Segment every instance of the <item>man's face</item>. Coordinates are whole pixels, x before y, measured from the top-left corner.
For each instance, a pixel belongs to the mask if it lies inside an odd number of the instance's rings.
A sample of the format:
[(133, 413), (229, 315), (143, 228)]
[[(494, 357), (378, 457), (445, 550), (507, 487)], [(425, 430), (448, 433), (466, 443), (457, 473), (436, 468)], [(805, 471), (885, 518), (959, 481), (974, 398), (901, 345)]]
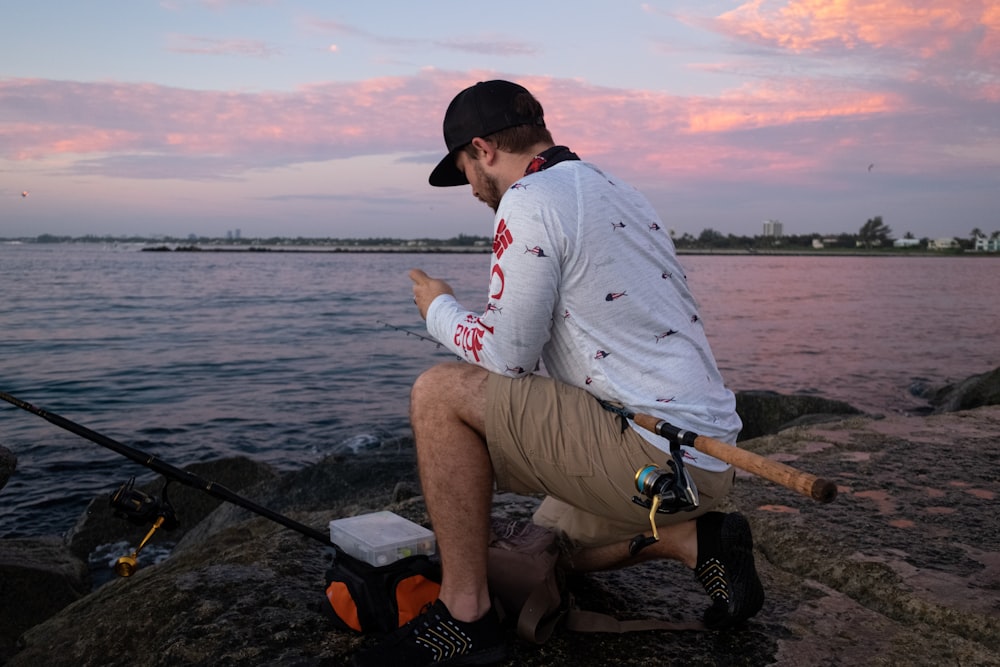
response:
[(456, 163), (459, 169), (464, 173), (472, 188), (475, 197), (489, 206), (496, 212), (499, 206), (502, 194), (496, 177), (487, 173), (481, 161), (470, 157), (465, 151), (460, 151), (457, 156)]

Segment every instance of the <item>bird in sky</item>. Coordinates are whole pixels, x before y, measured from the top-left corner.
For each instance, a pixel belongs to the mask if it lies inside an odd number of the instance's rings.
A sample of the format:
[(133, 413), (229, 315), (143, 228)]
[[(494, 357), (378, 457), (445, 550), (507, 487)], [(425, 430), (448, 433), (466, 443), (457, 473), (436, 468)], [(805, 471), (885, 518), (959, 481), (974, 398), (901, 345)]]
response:
[(26, 191), (22, 191), (21, 194), (22, 198), (27, 198), (29, 194), (29, 192), (25, 190)]
[(874, 166), (875, 166), (874, 163), (870, 163), (868, 166), (867, 171), (870, 172), (871, 172)]

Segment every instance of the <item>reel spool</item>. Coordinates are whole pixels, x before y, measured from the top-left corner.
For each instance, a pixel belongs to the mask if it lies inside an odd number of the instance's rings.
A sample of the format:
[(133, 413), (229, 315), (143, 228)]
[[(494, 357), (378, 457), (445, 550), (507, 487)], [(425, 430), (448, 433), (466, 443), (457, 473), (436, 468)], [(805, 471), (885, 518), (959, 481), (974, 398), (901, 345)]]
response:
[(644, 548), (658, 541), (658, 533), (655, 517), (658, 512), (669, 514), (696, 509), (699, 505), (699, 497), (697, 487), (684, 466), (680, 448), (671, 443), (671, 457), (667, 462), (669, 470), (649, 464), (637, 470), (634, 479), (636, 489), (643, 497), (633, 495), (632, 502), (649, 509), (649, 519), (653, 537), (638, 535), (630, 542), (629, 550), (631, 555), (635, 555)]

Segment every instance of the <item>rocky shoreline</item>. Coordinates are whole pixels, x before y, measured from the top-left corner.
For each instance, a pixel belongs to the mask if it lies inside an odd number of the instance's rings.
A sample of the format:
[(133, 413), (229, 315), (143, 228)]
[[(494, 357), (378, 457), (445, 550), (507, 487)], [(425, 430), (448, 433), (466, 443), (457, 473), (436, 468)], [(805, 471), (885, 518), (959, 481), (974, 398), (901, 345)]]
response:
[[(926, 394), (934, 413), (918, 417), (865, 415), (845, 404), (762, 392), (740, 393), (738, 410), (752, 426), (741, 446), (837, 482), (840, 494), (835, 503), (820, 505), (759, 478), (741, 473), (729, 503), (747, 515), (754, 529), (758, 564), (768, 597), (762, 612), (739, 631), (584, 635), (559, 628), (547, 645), (535, 646), (513, 639), (509, 665), (941, 665), (1000, 665), (1000, 524), (994, 508), (1000, 485), (1000, 373), (999, 369)], [(152, 540), (177, 542), (169, 558), (153, 566), (142, 551), (138, 573), (93, 588), (85, 558), (96, 545), (127, 538), (131, 552), (146, 531), (110, 517), (106, 498), (97, 498), (68, 536), (0, 541), (0, 663), (11, 665), (342, 665), (368, 638), (335, 631), (322, 611), (324, 575), (331, 554), (320, 543), (190, 488), (170, 487), (182, 527)], [(302, 470), (284, 474), (243, 458), (193, 466), (193, 471), (309, 526), (323, 527), (334, 518), (386, 508), (426, 525), (409, 441), (386, 442), (365, 457), (331, 457)], [(673, 563), (655, 563), (570, 581), (578, 606), (630, 618), (694, 619), (700, 615), (707, 599), (688, 571)], [(537, 502), (533, 497), (499, 494), (494, 513), (527, 517)], [(0, 446), (0, 485), (15, 471), (15, 458)]]

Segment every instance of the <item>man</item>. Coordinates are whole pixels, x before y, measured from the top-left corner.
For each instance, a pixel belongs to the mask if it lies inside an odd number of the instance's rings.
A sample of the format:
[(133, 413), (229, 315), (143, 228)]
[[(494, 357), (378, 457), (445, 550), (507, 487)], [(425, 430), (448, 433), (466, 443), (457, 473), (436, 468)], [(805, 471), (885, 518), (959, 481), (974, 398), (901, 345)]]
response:
[(487, 550), (493, 489), (547, 494), (533, 521), (560, 532), (574, 547), (565, 564), (577, 571), (608, 569), (655, 558), (677, 559), (694, 570), (713, 601), (703, 618), (709, 628), (737, 625), (759, 611), (764, 595), (754, 567), (750, 529), (742, 515), (712, 512), (730, 489), (734, 474), (729, 465), (689, 448), (684, 451), (685, 466), (701, 499), (695, 511), (657, 515), (659, 539), (637, 552), (629, 543), (638, 533), (652, 534), (648, 510), (632, 502), (637, 469), (669, 459), (669, 442), (607, 411), (597, 399), (614, 402), (697, 433), (734, 443), (741, 427), (733, 395), (723, 383), (670, 238), (650, 205), (637, 191), (552, 142), (539, 102), (523, 87), (506, 81), (487, 81), (463, 90), (451, 103), (443, 120), (447, 154), (430, 175), (431, 186), (471, 185), (473, 194), (496, 211), (489, 300), (485, 313), (472, 313), (458, 304), (448, 283), (412, 269), (414, 300), (431, 334), (468, 361), (439, 365), (420, 375), (411, 392), (411, 416), (421, 481), (443, 568), (440, 599), (424, 613), (377, 646), (354, 657), (357, 665), (493, 664), (507, 652), (487, 587)]

